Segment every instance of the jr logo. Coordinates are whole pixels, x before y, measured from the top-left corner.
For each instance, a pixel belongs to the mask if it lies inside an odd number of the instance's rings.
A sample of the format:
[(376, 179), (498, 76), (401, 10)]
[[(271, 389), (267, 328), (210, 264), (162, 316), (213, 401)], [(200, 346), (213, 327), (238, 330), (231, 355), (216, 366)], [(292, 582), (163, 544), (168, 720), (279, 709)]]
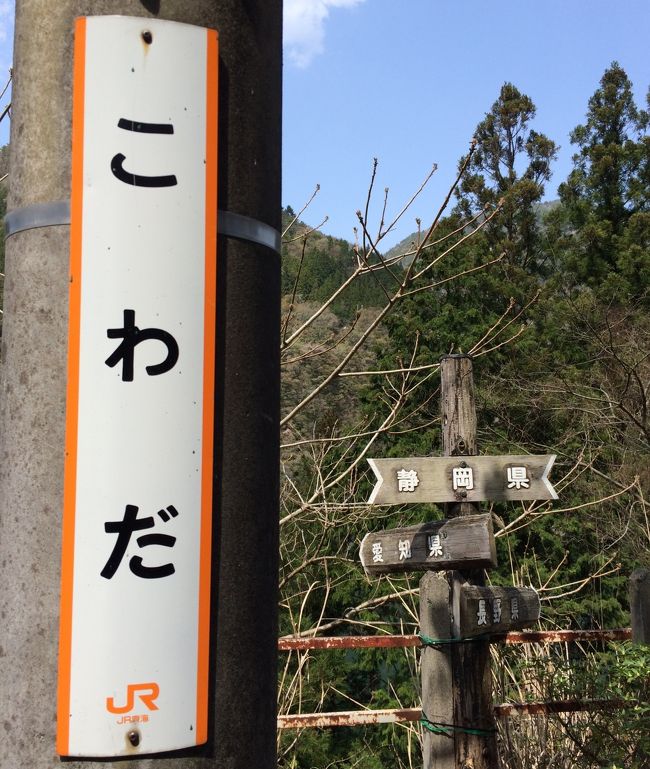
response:
[(106, 707), (109, 712), (115, 714), (121, 714), (128, 713), (134, 708), (136, 695), (149, 710), (158, 710), (158, 707), (155, 702), (159, 695), (159, 687), (157, 683), (147, 683), (131, 684), (127, 686), (126, 704), (123, 706), (116, 706), (113, 697), (106, 698)]

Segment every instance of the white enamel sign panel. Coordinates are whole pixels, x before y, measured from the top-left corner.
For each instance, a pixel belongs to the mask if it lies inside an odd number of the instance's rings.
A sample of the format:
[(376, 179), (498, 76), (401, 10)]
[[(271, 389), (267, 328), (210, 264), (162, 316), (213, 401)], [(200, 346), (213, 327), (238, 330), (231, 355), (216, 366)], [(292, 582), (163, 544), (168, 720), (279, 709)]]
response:
[(212, 488), (216, 250), (217, 32), (193, 26), (149, 19), (108, 16), (80, 18), (76, 21), (74, 70), (69, 351), (57, 747), (61, 755), (99, 757), (146, 754), (202, 744), (207, 738), (207, 697)]

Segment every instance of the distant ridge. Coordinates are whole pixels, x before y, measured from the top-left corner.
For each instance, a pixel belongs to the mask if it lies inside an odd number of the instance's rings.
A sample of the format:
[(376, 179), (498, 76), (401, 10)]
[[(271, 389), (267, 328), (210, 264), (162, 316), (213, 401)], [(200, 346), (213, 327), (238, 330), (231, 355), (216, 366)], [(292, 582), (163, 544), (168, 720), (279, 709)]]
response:
[[(418, 238), (423, 239), (428, 231), (428, 226), (422, 228), (420, 232), (415, 231), (404, 238), (389, 250), (383, 254), (385, 259), (395, 258), (401, 254), (407, 253), (415, 250)], [(543, 224), (544, 220), (549, 213), (560, 205), (559, 199), (549, 201), (541, 202), (534, 207), (540, 224)], [(413, 260), (413, 255), (404, 258), (401, 263), (403, 267), (409, 266)]]

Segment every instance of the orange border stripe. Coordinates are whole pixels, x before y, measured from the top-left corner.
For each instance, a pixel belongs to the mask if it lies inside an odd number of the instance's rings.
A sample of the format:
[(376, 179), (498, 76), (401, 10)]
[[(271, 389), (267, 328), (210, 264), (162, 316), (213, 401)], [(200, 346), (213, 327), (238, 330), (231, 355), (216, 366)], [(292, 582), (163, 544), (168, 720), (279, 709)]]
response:
[(217, 200), (218, 76), (218, 33), (214, 30), (207, 30), (206, 77), (206, 179), (205, 202), (205, 282), (204, 305), (204, 358), (201, 517), (199, 591), (197, 690), (197, 715), (196, 744), (206, 743), (208, 736), (207, 714), (208, 710), (210, 638), (210, 591), (212, 544), (212, 525), (214, 398), (216, 299)]
[(73, 87), (71, 224), (70, 233), (70, 275), (67, 397), (62, 546), (58, 686), (57, 737), (57, 752), (62, 755), (68, 755), (69, 740), (72, 634), (72, 618), (77, 460), (79, 374), (82, 224), (85, 76), (86, 28), (86, 18), (82, 17), (75, 20)]

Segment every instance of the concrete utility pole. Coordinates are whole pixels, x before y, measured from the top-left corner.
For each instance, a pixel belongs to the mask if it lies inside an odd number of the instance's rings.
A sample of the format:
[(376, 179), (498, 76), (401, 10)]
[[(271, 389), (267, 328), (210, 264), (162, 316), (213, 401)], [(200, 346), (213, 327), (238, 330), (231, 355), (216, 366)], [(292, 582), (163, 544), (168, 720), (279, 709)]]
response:
[[(215, 455), (211, 701), (208, 745), (179, 755), (131, 760), (132, 767), (245, 769), (275, 767), (275, 749), (279, 368), (279, 257), (272, 247), (220, 235), (218, 242), (218, 289)], [(3, 705), (0, 769), (43, 769), (61, 764), (55, 752), (56, 681), (64, 444), (69, 227), (63, 223), (18, 231), (7, 239), (0, 425), (0, 695)], [(218, 29), (220, 38), (219, 108), (219, 210), (252, 218), (277, 230), (280, 224), (281, 73), (282, 0), (111, 0), (16, 0), (9, 212), (38, 204), (67, 203), (70, 195), (71, 96), (73, 25), (75, 16), (113, 14), (165, 19)], [(123, 762), (65, 761), (68, 766), (118, 766)]]

